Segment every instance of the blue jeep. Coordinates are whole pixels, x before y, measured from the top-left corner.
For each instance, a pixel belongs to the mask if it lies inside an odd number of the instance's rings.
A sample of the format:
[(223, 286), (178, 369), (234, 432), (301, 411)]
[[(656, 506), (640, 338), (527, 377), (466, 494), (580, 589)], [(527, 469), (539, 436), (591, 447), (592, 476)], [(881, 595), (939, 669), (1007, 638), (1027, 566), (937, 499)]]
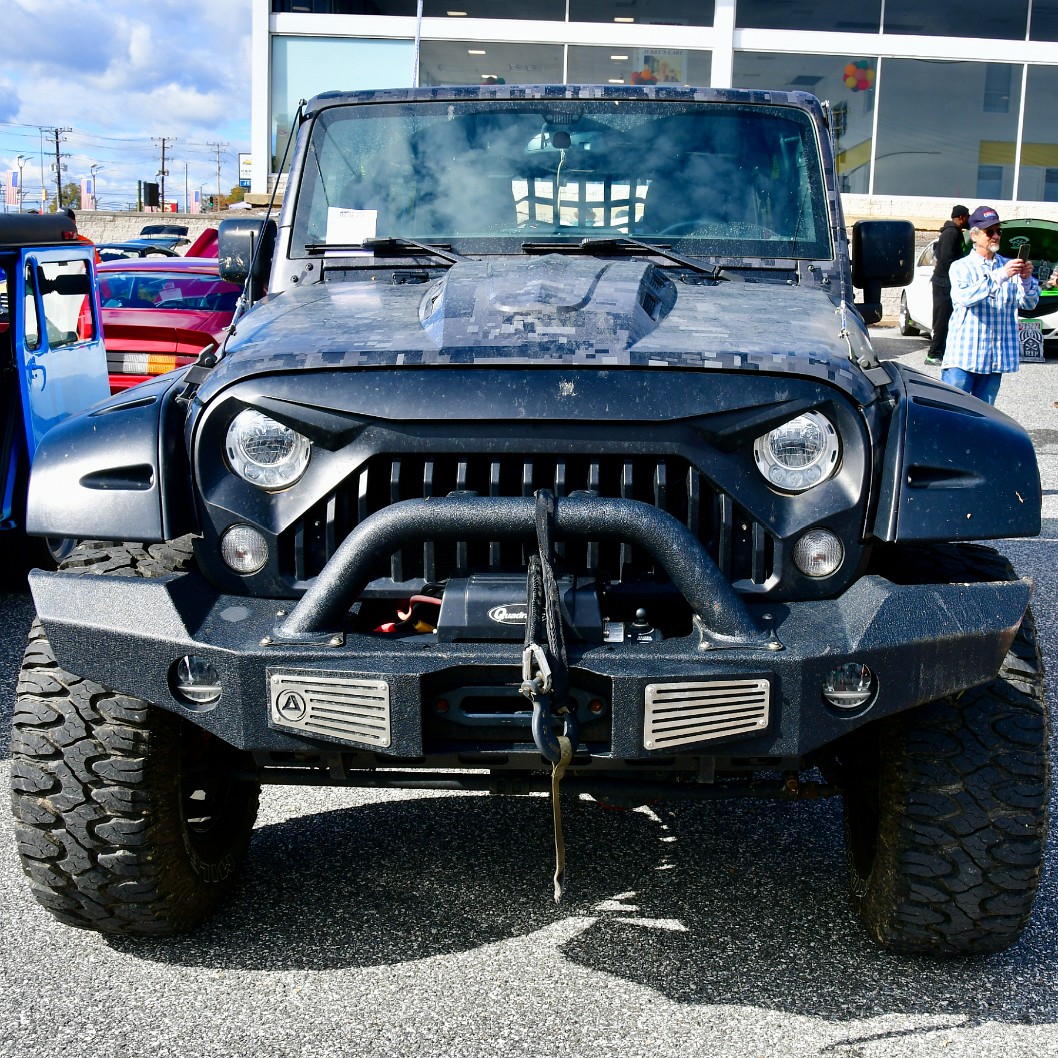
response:
[(0, 409), (0, 546), (7, 557), (1, 577), (21, 579), (27, 564), (58, 557), (64, 546), (61, 541), (28, 539), (24, 530), (28, 478), (38, 444), (45, 432), (61, 420), (109, 395), (105, 352), (102, 336), (92, 248), (78, 241), (75, 223), (64, 215), (0, 214)]

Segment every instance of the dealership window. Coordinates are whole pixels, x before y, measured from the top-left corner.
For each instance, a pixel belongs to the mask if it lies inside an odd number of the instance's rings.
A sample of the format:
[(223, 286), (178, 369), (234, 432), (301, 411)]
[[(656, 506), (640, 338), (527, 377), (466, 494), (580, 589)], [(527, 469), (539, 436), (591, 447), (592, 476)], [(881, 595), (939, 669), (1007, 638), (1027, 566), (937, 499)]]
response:
[[(988, 72), (995, 64), (979, 62), (884, 59), (879, 74), (877, 141), (872, 193), (879, 195), (914, 195), (958, 198), (977, 195), (980, 167), (1000, 167), (999, 192), (992, 197), (1011, 198), (1013, 191), (1014, 160), (1020, 99), (1021, 67), (1007, 68), (1000, 79), (1010, 85), (1008, 108), (1005, 112), (982, 112), (982, 104), (971, 101), (986, 99), (987, 85), (997, 83), (998, 71)], [(990, 186), (996, 186), (995, 169), (985, 169)]]
[(976, 194), (979, 198), (990, 199), (997, 199), (1002, 197), (1003, 189), (1003, 167), (999, 165), (982, 165), (978, 165), (978, 170)]
[(709, 86), (711, 73), (711, 57), (710, 52), (664, 49), (579, 46), (571, 44), (568, 49), (566, 80), (570, 83), (597, 84), (669, 84)]
[(1011, 85), (1012, 68), (1009, 64), (989, 63), (986, 66), (984, 90), (983, 113), (1009, 113)]
[(1040, 41), (1058, 41), (1058, 0), (1033, 0), (1031, 10), (1030, 39)]
[(1058, 128), (1054, 120), (1054, 101), (1058, 96), (1058, 67), (1028, 66), (1023, 133), (1017, 196), (1021, 200), (1058, 202)]
[(992, 39), (1024, 39), (1026, 35), (1029, 0), (963, 0), (957, 5), (927, 3), (922, 0), (885, 0), (885, 33)]
[(414, 46), (411, 40), (383, 40), (347, 38), (274, 36), (272, 40), (271, 117), (270, 137), (273, 173), (277, 170), (283, 155), (299, 101), (323, 91), (406, 87), (412, 83)]
[(407, 16), (416, 14), (416, 0), (272, 0), (272, 11), (277, 13), (316, 14), (387, 15)]
[(714, 0), (636, 0), (568, 0), (568, 21), (632, 24), (712, 26), (714, 18)]
[(563, 83), (563, 45), (534, 45), (480, 41), (423, 41), (421, 45), (419, 67), (420, 84), (424, 86), (441, 85), (518, 84)]
[[(566, 0), (536, 0), (532, 3), (512, 3), (508, 0), (423, 0), (423, 13), (425, 17), (454, 18), (515, 19), (541, 21), (565, 21)], [(412, 13), (415, 14), (415, 4), (412, 0)]]
[(859, 3), (850, 3), (846, 0), (817, 0), (810, 4), (785, 0), (736, 0), (735, 23), (738, 28), (760, 28), (802, 30), (825, 32), (863, 32), (876, 33), (880, 30), (881, 14), (881, 0), (865, 0)]
[(857, 193), (868, 193), (872, 144), (872, 117), (878, 61), (875, 57), (735, 52), (733, 67), (733, 87), (804, 91), (830, 101), (835, 115), (835, 151), (840, 190)]

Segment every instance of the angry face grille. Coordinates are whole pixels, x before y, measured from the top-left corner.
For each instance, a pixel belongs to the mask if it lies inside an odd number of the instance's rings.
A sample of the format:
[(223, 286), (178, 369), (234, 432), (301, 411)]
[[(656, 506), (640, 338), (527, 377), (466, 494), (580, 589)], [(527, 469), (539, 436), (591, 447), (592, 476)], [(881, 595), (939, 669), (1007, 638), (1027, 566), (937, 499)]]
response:
[[(674, 516), (696, 534), (730, 581), (762, 586), (772, 573), (774, 550), (771, 536), (728, 496), (711, 488), (703, 473), (683, 459), (671, 456), (511, 455), (375, 455), (333, 492), (312, 508), (283, 536), (284, 574), (301, 582), (317, 575), (348, 533), (373, 513), (399, 501), (468, 493), (484, 496), (528, 496), (545, 487), (561, 497), (581, 490), (648, 503)], [(433, 582), (475, 571), (521, 570), (529, 558), (522, 544), (506, 541), (426, 542), (394, 553), (378, 575), (399, 582), (422, 580)], [(626, 581), (656, 574), (651, 558), (629, 544), (578, 539), (558, 543), (558, 558), (570, 573)]]

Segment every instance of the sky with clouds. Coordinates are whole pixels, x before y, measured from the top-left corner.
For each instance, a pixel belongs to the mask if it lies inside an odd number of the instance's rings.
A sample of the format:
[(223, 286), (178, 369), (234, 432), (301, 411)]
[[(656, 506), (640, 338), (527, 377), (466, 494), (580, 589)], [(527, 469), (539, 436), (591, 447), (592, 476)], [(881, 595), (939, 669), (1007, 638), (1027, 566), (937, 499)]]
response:
[(0, 0), (0, 174), (17, 167), (17, 156), (22, 155), (25, 202), (39, 207), (42, 178), (51, 198), (55, 192), (55, 129), (66, 129), (59, 142), (64, 182), (79, 182), (95, 164), (100, 209), (125, 209), (137, 202), (137, 181), (158, 181), (163, 137), (166, 143), (166, 196), (184, 206), (185, 189), (216, 192), (218, 153), (222, 193), (238, 183), (238, 153), (250, 151), (250, 54), (251, 0)]

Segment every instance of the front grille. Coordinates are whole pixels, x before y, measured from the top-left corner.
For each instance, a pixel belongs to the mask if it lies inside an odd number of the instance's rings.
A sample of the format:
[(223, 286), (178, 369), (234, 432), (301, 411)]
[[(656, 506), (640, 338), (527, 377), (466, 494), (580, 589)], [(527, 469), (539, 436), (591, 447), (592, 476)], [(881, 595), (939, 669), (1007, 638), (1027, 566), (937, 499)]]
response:
[[(456, 491), (494, 497), (531, 496), (537, 489), (551, 489), (559, 498), (580, 490), (649, 503), (673, 515), (697, 536), (730, 581), (762, 586), (772, 574), (774, 551), (772, 537), (726, 494), (712, 489), (703, 474), (684, 459), (667, 456), (576, 456), (438, 455), (433, 457), (375, 455), (338, 489), (308, 511), (284, 536), (285, 575), (302, 582), (317, 575), (348, 533), (371, 514), (402, 500), (446, 496)], [(377, 575), (399, 582), (418, 580), (435, 582), (472, 572), (521, 570), (529, 558), (524, 545), (508, 541), (427, 542), (395, 552)], [(557, 544), (558, 559), (566, 572), (625, 581), (657, 575), (650, 556), (633, 546), (612, 541), (574, 540)]]

